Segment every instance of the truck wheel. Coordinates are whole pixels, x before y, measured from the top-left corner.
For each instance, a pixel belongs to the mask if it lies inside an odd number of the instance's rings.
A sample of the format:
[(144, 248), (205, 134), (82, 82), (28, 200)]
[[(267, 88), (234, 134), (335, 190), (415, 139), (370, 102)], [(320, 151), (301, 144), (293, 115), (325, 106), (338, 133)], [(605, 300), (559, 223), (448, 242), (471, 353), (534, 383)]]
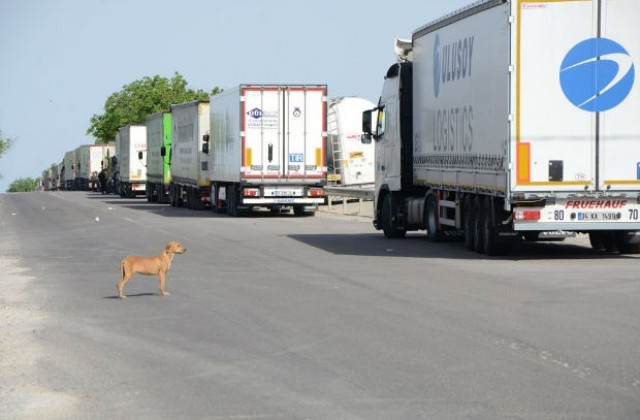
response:
[(492, 199), (487, 197), (484, 201), (482, 216), (482, 235), (483, 249), (486, 254), (492, 256), (500, 254), (500, 248), (496, 241), (495, 218), (491, 205)]
[(474, 223), (473, 200), (473, 196), (466, 196), (464, 204), (464, 209), (463, 214), (464, 220), (463, 224), (464, 228), (464, 245), (467, 250), (472, 251), (476, 248), (474, 243), (475, 237)]
[(232, 217), (236, 217), (238, 216), (237, 207), (237, 199), (234, 186), (232, 185), (231, 185), (227, 187), (227, 193), (226, 191), (227, 199), (227, 214)]
[(293, 212), (295, 216), (300, 217), (305, 217), (314, 216), (316, 212), (310, 211), (305, 211), (305, 206), (303, 205), (297, 205), (293, 207)]
[(384, 199), (381, 215), (381, 222), (384, 234), (388, 239), (403, 238), (406, 236), (406, 231), (398, 226), (397, 219), (397, 204), (394, 198), (390, 193)]
[(620, 252), (618, 246), (618, 242), (616, 238), (616, 231), (606, 231), (602, 233), (604, 249), (607, 253), (615, 253)]
[(619, 231), (614, 233), (617, 247), (621, 253), (626, 254), (640, 254), (640, 236), (636, 235), (640, 232), (632, 231)]
[(177, 197), (175, 185), (170, 185), (169, 199), (171, 207), (177, 207)]
[(185, 200), (184, 206), (188, 209), (193, 209), (193, 190), (191, 187), (187, 187), (186, 189)]
[(191, 208), (194, 210), (202, 210), (203, 208), (203, 204), (201, 199), (200, 192), (199, 188), (196, 187), (191, 189), (190, 202), (191, 200)]
[(436, 197), (432, 194), (427, 197), (425, 209), (425, 227), (427, 231), (427, 239), (432, 242), (438, 242), (442, 240), (442, 231), (439, 225), (438, 203)]
[(594, 250), (598, 250), (600, 251), (605, 250), (604, 239), (602, 233), (598, 232), (590, 232), (589, 235), (589, 241), (591, 246)]
[(473, 220), (473, 238), (474, 248), (477, 253), (484, 254), (484, 244), (482, 224), (483, 217), (484, 211), (482, 203), (482, 199), (480, 196), (476, 196), (473, 201), (473, 211), (474, 215)]

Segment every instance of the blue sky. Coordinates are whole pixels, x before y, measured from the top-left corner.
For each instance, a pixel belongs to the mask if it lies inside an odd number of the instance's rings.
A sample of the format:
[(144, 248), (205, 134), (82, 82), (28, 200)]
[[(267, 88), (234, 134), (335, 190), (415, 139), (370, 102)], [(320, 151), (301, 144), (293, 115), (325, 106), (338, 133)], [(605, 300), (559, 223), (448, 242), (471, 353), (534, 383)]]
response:
[(147, 76), (171, 77), (176, 71), (182, 74), (192, 88), (208, 90), (215, 86), (226, 88), (242, 83), (327, 83), (330, 97), (359, 96), (377, 102), (386, 68), (395, 61), (393, 47), (394, 37), (410, 38), (413, 30), (434, 19), (469, 4), (473, 0), (397, 0), (393, 2), (374, 0), (326, 0), (322, 1), (284, 0), (261, 1), (254, 0), (0, 0), (0, 127), (3, 137), (17, 138), (13, 147), (0, 160), (0, 192), (5, 192), (14, 179), (38, 176), (52, 164), (62, 160), (64, 153), (82, 144), (93, 144), (95, 140), (85, 134), (92, 115), (102, 113), (106, 98), (129, 83)]

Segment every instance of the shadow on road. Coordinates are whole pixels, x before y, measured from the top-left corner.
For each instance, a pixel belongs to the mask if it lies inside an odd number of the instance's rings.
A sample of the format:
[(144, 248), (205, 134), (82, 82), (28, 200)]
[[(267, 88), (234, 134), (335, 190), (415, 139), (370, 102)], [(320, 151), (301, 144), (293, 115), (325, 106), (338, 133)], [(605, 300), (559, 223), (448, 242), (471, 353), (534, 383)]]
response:
[[(209, 208), (198, 210), (193, 210), (182, 207), (173, 207), (168, 204), (148, 203), (145, 197), (131, 198), (120, 198), (119, 196), (109, 195), (87, 194), (89, 199), (102, 201), (104, 204), (116, 206), (127, 209), (147, 212), (166, 217), (210, 218), (225, 218), (230, 217), (225, 213), (218, 213)], [(272, 212), (266, 209), (256, 209), (242, 214), (237, 217), (248, 218), (270, 218), (293, 217), (298, 217), (287, 211), (281, 213), (277, 212)]]
[[(135, 298), (149, 296), (162, 296), (158, 293), (153, 293), (145, 292), (147, 293), (127, 294), (126, 295), (127, 298)], [(111, 296), (104, 296), (103, 299), (110, 299), (119, 300), (119, 298), (116, 294)]]
[(378, 232), (369, 234), (293, 234), (287, 236), (295, 240), (329, 253), (337, 255), (352, 255), (386, 257), (415, 258), (438, 258), (468, 260), (477, 260), (486, 259), (510, 261), (536, 260), (620, 259), (638, 258), (630, 255), (610, 254), (567, 240), (563, 242), (523, 242), (514, 246), (510, 255), (498, 256), (488, 256), (466, 250), (460, 241), (449, 241), (437, 243), (429, 242), (424, 235), (417, 234), (408, 236), (402, 239), (388, 239)]

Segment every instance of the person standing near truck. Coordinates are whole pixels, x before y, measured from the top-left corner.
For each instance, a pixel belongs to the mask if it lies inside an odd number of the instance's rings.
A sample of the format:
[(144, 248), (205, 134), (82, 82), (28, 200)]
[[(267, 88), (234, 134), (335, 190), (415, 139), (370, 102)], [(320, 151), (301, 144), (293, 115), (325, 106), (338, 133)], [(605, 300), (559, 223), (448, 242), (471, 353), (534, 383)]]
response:
[(99, 185), (100, 183), (100, 189), (102, 194), (106, 194), (107, 192), (107, 180), (106, 173), (104, 169), (102, 169), (98, 175)]

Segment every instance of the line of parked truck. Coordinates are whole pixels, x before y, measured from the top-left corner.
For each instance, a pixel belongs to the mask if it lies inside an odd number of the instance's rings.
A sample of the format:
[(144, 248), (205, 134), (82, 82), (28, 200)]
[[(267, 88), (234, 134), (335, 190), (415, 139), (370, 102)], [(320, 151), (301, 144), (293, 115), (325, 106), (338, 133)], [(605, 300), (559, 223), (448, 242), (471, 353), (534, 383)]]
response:
[[(172, 105), (167, 111), (148, 116), (144, 125), (129, 125), (119, 129), (113, 145), (84, 145), (66, 153), (62, 163), (51, 167), (42, 183), (46, 189), (91, 189), (91, 175), (103, 170), (108, 173), (105, 189), (123, 197), (145, 196), (149, 202), (165, 203), (195, 209), (211, 208), (234, 216), (257, 207), (265, 207), (274, 210), (291, 209), (298, 215), (313, 213), (324, 200), (324, 186), (328, 183), (345, 186), (373, 185), (374, 145), (361, 143), (361, 116), (363, 111), (374, 106), (371, 102), (355, 97), (328, 99), (326, 85), (255, 85), (243, 84), (211, 97), (209, 101), (202, 100)], [(88, 165), (84, 156), (89, 153), (92, 157)]]
[[(374, 226), (390, 238), (402, 238), (410, 231), (425, 230), (428, 239), (435, 242), (451, 237), (463, 239), (467, 249), (492, 255), (508, 251), (516, 241), (588, 234), (592, 247), (610, 252), (640, 253), (640, 83), (636, 80), (635, 66), (640, 56), (640, 27), (635, 21), (640, 12), (638, 0), (481, 0), (414, 30), (411, 40), (395, 42), (398, 61), (389, 67), (378, 104), (351, 108), (344, 102), (327, 102), (325, 86), (242, 86), (212, 97), (210, 101), (178, 105), (171, 108), (171, 154), (161, 139), (165, 115), (150, 117), (146, 129), (156, 137), (151, 155), (164, 157), (165, 171), (148, 175), (148, 199), (195, 208), (207, 205), (234, 215), (256, 205), (291, 205), (297, 213), (323, 200), (323, 186), (333, 178), (348, 182), (374, 182)], [(360, 135), (354, 131), (342, 132), (340, 107), (362, 115), (360, 149), (348, 149)], [(362, 159), (355, 178), (346, 172), (345, 155)], [(136, 183), (121, 175), (118, 188), (126, 195), (137, 191)], [(334, 173), (328, 174), (328, 163), (333, 159)], [(328, 153), (334, 143), (344, 145)], [(171, 181), (167, 183), (166, 172), (171, 169)], [(329, 135), (327, 125), (336, 127)], [(153, 167), (148, 158), (147, 172)]]

